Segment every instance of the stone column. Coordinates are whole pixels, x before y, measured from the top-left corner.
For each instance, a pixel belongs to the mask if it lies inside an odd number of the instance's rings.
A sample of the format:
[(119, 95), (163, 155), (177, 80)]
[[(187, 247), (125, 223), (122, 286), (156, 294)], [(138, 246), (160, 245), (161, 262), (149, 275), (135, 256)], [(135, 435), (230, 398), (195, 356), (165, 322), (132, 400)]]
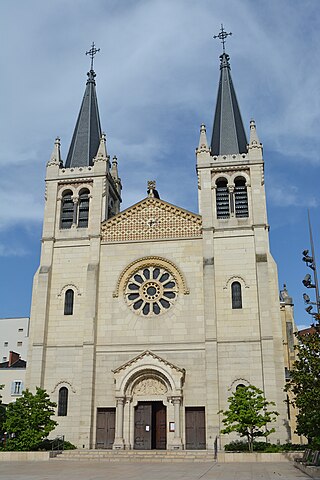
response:
[(181, 450), (182, 448), (182, 442), (180, 428), (180, 414), (181, 400), (181, 396), (172, 396), (171, 400), (174, 406), (174, 419), (175, 425), (174, 438), (172, 443), (169, 448), (175, 450)]
[(73, 218), (73, 226), (77, 227), (78, 213), (78, 197), (73, 196), (72, 198), (74, 203)]
[(113, 449), (124, 449), (123, 428), (123, 417), (124, 407), (125, 397), (117, 397), (116, 400), (116, 427), (115, 438), (113, 446)]
[(234, 185), (230, 185), (228, 186), (229, 196), (229, 205), (230, 217), (234, 217), (235, 215), (235, 205), (234, 188), (235, 188)]

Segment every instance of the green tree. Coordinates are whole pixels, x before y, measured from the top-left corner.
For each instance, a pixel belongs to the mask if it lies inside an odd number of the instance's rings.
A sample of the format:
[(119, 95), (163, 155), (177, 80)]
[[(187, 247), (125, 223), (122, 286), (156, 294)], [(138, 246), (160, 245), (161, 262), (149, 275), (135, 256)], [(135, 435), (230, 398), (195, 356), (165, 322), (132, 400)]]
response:
[(36, 449), (40, 442), (53, 430), (57, 423), (51, 418), (54, 412), (55, 403), (50, 401), (49, 397), (45, 390), (37, 387), (34, 395), (28, 389), (22, 393), (22, 397), (18, 398), (15, 402), (8, 404), (6, 411), (6, 418), (4, 424), (4, 428), (8, 435), (8, 439), (6, 445), (6, 449), (11, 450), (19, 450), (28, 451)]
[(320, 392), (320, 326), (315, 326), (311, 333), (303, 335), (297, 335), (298, 343), (295, 347), (297, 354), (297, 358), (293, 365), (293, 369), (290, 372), (290, 379), (286, 386), (286, 391), (290, 391), (293, 397), (291, 402), (298, 408), (296, 433), (306, 436), (310, 442), (314, 444), (315, 448), (320, 448), (320, 410), (319, 406)]
[(252, 385), (238, 387), (234, 393), (228, 399), (229, 405), (229, 409), (225, 411), (219, 411), (226, 417), (221, 421), (226, 427), (220, 431), (225, 434), (235, 431), (242, 437), (247, 439), (249, 451), (253, 452), (253, 442), (258, 437), (266, 437), (276, 430), (274, 428), (268, 429), (266, 424), (273, 422), (278, 414), (276, 411), (267, 411), (268, 407), (276, 404), (273, 402), (268, 402), (263, 395), (263, 391)]

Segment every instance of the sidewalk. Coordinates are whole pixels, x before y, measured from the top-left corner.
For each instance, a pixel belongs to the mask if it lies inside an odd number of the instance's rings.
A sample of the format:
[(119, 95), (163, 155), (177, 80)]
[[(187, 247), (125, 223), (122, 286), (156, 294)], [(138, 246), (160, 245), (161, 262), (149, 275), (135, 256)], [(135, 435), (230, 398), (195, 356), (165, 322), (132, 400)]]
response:
[(95, 462), (57, 461), (53, 459), (47, 462), (0, 462), (0, 480), (201, 480), (295, 480), (310, 479), (290, 462), (278, 463), (226, 463), (222, 464), (216, 463), (182, 463), (178, 464), (152, 463), (123, 463)]

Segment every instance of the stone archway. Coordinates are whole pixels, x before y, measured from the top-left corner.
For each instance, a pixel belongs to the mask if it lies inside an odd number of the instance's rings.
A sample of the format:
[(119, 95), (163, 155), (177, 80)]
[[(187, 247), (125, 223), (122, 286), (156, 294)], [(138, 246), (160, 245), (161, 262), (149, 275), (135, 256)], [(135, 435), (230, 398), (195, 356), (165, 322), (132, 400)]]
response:
[[(180, 409), (182, 397), (182, 388), (185, 375), (185, 371), (150, 351), (146, 351), (117, 368), (114, 373), (116, 388), (116, 433), (113, 449), (134, 448), (156, 448), (156, 440), (151, 440), (151, 434), (146, 434), (145, 438), (149, 437), (149, 441), (154, 443), (142, 443), (142, 447), (137, 447), (135, 435), (137, 410), (141, 413), (144, 409), (147, 415), (153, 415), (156, 410), (161, 410), (162, 403), (166, 410), (165, 423), (163, 427), (163, 415), (161, 428), (166, 430), (166, 449), (181, 449), (182, 445), (180, 429)], [(140, 420), (145, 423), (145, 430), (149, 433), (148, 416)], [(175, 427), (169, 432), (167, 419)]]

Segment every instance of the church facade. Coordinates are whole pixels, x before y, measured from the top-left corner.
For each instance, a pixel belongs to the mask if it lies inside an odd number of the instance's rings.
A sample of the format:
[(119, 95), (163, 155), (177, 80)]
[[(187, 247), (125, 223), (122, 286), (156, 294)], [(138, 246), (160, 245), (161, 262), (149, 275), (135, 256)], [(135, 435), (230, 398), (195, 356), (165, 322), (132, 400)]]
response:
[(227, 407), (227, 399), (237, 386), (253, 384), (263, 390), (267, 399), (276, 403), (279, 414), (273, 441), (288, 439), (286, 408), (284, 402), (284, 366), (277, 269), (270, 252), (264, 181), (263, 149), (258, 137), (254, 120), (250, 122), (250, 135), (247, 139), (230, 73), (229, 56), (224, 52), (220, 58), (220, 78), (211, 144), (207, 140), (205, 125), (201, 126), (196, 158), (198, 179), (199, 213), (193, 213), (160, 199), (154, 182), (148, 182), (148, 196), (124, 211), (120, 211), (122, 185), (119, 176), (116, 156), (110, 163), (105, 137), (101, 130), (95, 86), (95, 71), (90, 70), (79, 115), (66, 161), (61, 161), (60, 140), (56, 139), (52, 155), (47, 165), (45, 208), (40, 265), (34, 279), (26, 385), (31, 389), (41, 385), (57, 404), (55, 434), (62, 434), (80, 448), (149, 449), (213, 449), (218, 437), (221, 445), (231, 440), (220, 435), (222, 424), (218, 411)]

